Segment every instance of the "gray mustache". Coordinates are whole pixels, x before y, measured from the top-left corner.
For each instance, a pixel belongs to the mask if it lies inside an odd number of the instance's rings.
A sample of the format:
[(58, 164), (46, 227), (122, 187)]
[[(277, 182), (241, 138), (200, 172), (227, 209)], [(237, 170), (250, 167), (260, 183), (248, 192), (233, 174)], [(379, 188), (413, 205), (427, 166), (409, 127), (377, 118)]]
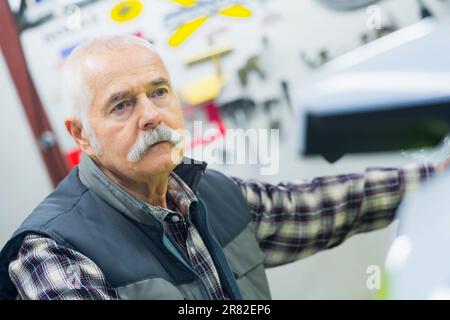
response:
[(136, 142), (129, 151), (127, 155), (127, 160), (134, 163), (139, 161), (148, 149), (155, 144), (164, 141), (170, 142), (171, 144), (176, 145), (182, 140), (182, 136), (174, 130), (163, 124), (161, 124), (153, 129), (145, 132), (139, 136)]

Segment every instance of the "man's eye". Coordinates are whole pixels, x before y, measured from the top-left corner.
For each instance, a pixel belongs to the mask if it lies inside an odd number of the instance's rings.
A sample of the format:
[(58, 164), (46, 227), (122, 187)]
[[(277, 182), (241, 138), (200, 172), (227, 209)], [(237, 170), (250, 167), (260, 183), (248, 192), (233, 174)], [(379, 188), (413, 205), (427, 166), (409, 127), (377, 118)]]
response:
[(167, 96), (168, 90), (164, 88), (161, 88), (156, 90), (152, 93), (152, 97), (160, 98), (165, 96), (166, 94)]
[(113, 112), (119, 113), (119, 114), (124, 112), (125, 110), (126, 109), (132, 105), (131, 102), (126, 101), (118, 104), (113, 108)]

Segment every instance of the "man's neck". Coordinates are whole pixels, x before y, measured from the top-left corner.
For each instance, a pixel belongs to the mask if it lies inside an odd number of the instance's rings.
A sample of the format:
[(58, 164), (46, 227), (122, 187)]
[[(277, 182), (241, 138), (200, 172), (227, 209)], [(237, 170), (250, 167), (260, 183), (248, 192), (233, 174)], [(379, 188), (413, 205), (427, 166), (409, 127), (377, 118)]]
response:
[(129, 193), (149, 204), (154, 206), (158, 206), (163, 208), (167, 208), (167, 204), (166, 197), (170, 172), (163, 172), (156, 175), (148, 176), (145, 181), (141, 181), (137, 182), (122, 176), (115, 175), (115, 174), (98, 163), (100, 169), (109, 177)]
[(166, 196), (167, 192), (168, 182), (168, 175), (154, 179), (150, 179), (146, 183), (132, 184), (121, 183), (120, 185), (125, 188), (125, 190), (144, 201), (154, 206), (158, 206), (163, 208), (167, 208)]

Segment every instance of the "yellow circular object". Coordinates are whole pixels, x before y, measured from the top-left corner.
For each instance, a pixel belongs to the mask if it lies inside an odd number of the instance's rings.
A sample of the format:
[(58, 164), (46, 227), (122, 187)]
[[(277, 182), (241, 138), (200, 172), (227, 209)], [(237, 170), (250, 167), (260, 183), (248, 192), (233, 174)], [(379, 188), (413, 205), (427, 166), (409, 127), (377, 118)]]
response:
[(120, 3), (113, 7), (112, 11), (111, 12), (111, 17), (114, 21), (119, 22), (126, 22), (135, 19), (142, 11), (143, 6), (141, 2), (142, 1), (138, 1), (134, 0), (135, 1), (125, 1)]

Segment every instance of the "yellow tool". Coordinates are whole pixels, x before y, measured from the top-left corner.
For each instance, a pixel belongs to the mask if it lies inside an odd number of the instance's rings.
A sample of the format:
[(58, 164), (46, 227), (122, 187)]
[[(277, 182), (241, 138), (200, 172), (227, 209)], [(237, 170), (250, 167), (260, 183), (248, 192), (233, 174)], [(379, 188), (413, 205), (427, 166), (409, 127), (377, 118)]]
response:
[(191, 106), (197, 106), (209, 101), (215, 100), (220, 94), (225, 82), (221, 62), (221, 57), (231, 52), (232, 50), (231, 46), (223, 46), (221, 47), (214, 47), (203, 53), (191, 57), (185, 61), (186, 65), (190, 66), (207, 61), (212, 60), (215, 66), (215, 74), (210, 75), (185, 86), (180, 91), (180, 98), (186, 103)]
[[(191, 35), (201, 26), (206, 22), (211, 15), (211, 13), (206, 13), (192, 20), (185, 22), (178, 27), (170, 37), (168, 43), (170, 46), (175, 47), (179, 46), (182, 43)], [(239, 4), (234, 4), (224, 8), (218, 8), (214, 14), (218, 13), (223, 16), (234, 18), (247, 18), (252, 16), (252, 11), (243, 5)], [(168, 0), (186, 9), (194, 7), (198, 5), (198, 0)]]

